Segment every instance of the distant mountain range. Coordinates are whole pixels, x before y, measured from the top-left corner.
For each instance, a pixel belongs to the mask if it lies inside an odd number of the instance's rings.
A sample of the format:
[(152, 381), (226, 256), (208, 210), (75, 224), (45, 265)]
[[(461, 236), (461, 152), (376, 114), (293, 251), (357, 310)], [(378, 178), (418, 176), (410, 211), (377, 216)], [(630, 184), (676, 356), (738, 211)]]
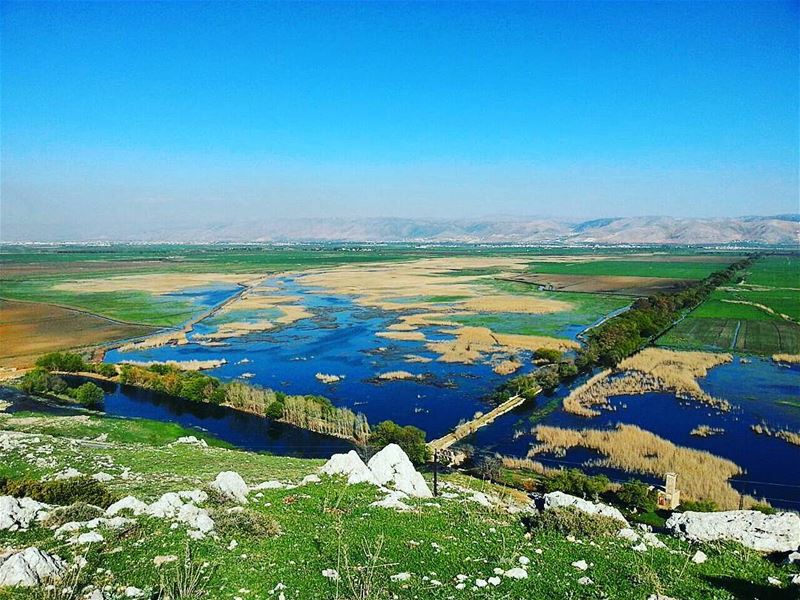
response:
[(240, 221), (179, 229), (154, 227), (138, 234), (105, 231), (103, 237), (92, 237), (91, 232), (83, 231), (79, 237), (41, 238), (35, 241), (64, 241), (177, 242), (196, 243), (229, 242), (386, 242), (473, 243), (676, 244), (684, 245), (752, 243), (756, 244), (789, 245), (800, 243), (800, 214), (723, 218), (624, 217), (576, 221), (561, 219), (518, 217), (493, 217), (482, 219), (449, 220), (382, 218), (341, 219), (309, 218)]
[(580, 222), (571, 222), (563, 220), (501, 217), (477, 220), (435, 220), (380, 218), (350, 219), (284, 219), (261, 223), (223, 225), (195, 232), (187, 237), (188, 232), (173, 232), (172, 236), (189, 241), (250, 241), (273, 242), (308, 241), (393, 242), (530, 243), (667, 244), (721, 244), (736, 243), (797, 244), (800, 240), (800, 214), (716, 219), (655, 217), (606, 218)]

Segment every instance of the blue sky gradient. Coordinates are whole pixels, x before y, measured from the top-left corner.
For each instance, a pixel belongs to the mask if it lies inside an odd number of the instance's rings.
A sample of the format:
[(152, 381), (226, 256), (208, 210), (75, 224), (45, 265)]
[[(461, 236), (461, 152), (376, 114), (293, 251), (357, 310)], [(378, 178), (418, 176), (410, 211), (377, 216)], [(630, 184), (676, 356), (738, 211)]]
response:
[(583, 218), (632, 215), (727, 216), (798, 211), (798, 2), (545, 3), (78, 3), (2, 2), (2, 228), (28, 227), (86, 212), (89, 224), (125, 217), (133, 228), (147, 226), (148, 219), (219, 220), (218, 206), (259, 216), (372, 216), (473, 217), (495, 213)]

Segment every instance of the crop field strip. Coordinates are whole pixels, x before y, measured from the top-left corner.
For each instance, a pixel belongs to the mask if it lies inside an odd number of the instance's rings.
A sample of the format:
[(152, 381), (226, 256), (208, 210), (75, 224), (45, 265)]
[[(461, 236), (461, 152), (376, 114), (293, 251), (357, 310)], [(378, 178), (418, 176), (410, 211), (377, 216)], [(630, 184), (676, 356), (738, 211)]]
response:
[(737, 285), (726, 286), (714, 291), (709, 299), (658, 340), (658, 345), (682, 349), (730, 350), (740, 352), (767, 355), (775, 353), (795, 354), (800, 352), (800, 327), (797, 323), (800, 311), (800, 258), (793, 256), (766, 256), (755, 262), (742, 277), (742, 281)]

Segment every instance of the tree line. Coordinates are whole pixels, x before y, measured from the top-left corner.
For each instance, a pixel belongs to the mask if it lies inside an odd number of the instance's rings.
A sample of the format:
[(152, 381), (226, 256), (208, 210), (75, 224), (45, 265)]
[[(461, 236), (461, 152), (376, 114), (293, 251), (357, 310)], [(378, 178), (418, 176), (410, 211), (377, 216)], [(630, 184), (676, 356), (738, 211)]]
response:
[(538, 350), (533, 357), (547, 363), (532, 373), (517, 376), (503, 383), (495, 392), (494, 399), (501, 401), (511, 395), (518, 394), (530, 399), (542, 391), (554, 390), (561, 382), (598, 367), (608, 368), (616, 366), (620, 361), (638, 351), (659, 336), (685, 313), (695, 308), (707, 299), (716, 288), (733, 280), (739, 272), (749, 267), (759, 256), (751, 255), (673, 293), (661, 293), (637, 299), (628, 310), (613, 317), (588, 332), (586, 342), (573, 359), (556, 351)]

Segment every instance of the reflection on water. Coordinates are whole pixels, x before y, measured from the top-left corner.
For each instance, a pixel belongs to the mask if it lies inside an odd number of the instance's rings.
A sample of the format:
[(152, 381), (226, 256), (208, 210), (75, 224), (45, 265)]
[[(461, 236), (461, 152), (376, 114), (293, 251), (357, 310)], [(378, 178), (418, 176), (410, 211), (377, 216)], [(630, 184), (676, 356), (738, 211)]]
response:
[(346, 441), (314, 433), (226, 407), (193, 402), (142, 389), (100, 381), (106, 392), (103, 408), (108, 416), (137, 417), (178, 424), (188, 428), (196, 428), (243, 449), (268, 452), (283, 455), (311, 458), (328, 458), (332, 453), (349, 451), (353, 446)]

